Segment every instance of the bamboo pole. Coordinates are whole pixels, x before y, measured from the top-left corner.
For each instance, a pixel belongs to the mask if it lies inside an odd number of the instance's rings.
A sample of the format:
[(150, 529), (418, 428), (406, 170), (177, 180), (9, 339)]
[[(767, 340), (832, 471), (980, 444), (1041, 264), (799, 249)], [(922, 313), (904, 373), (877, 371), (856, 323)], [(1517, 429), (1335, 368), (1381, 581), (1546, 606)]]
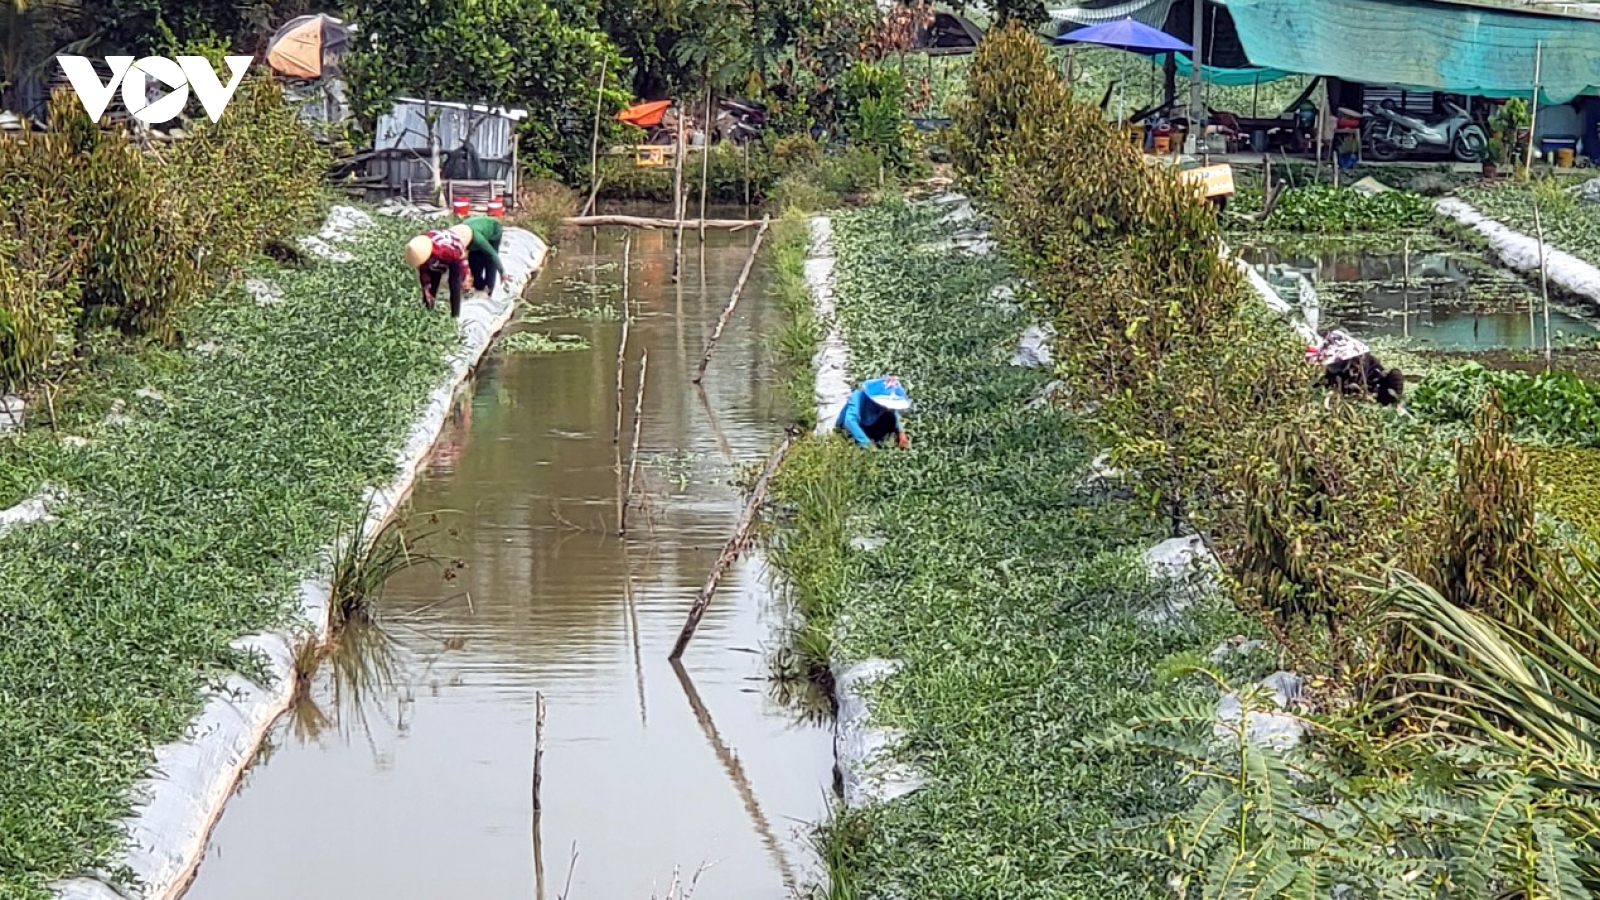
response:
[(542, 811), (534, 810), (532, 816), (532, 830), (536, 891), (537, 900), (546, 900), (545, 874), (542, 847)]
[[(674, 218), (648, 217), (625, 215), (592, 215), (568, 217), (563, 220), (563, 224), (575, 227), (596, 227), (619, 226), (652, 230), (660, 228), (676, 227), (678, 221)], [(684, 223), (686, 227), (723, 229), (736, 231), (756, 227), (761, 224), (760, 220), (738, 219), (707, 219), (703, 220), (689, 220)]]
[(677, 140), (674, 167), (675, 233), (675, 246), (673, 266), (671, 278), (674, 283), (678, 282), (681, 276), (682, 262), (682, 241), (686, 203), (683, 179), (683, 158), (685, 150), (685, 112), (681, 109), (678, 118)]
[(1403, 336), (1409, 339), (1409, 298), (1410, 286), (1409, 282), (1410, 270), (1410, 244), (1409, 237), (1405, 239), (1403, 251), (1404, 255), (1403, 286)]
[(533, 807), (536, 812), (542, 811), (541, 791), (542, 787), (542, 762), (544, 754), (544, 743), (546, 712), (546, 705), (541, 691), (536, 693), (535, 748), (533, 766), (532, 797)]
[(1542, 73), (1542, 41), (1538, 41), (1536, 45), (1532, 99), (1530, 114), (1529, 139), (1525, 154), (1524, 172), (1530, 174), (1537, 131), (1537, 125)]
[(594, 209), (594, 206), (597, 201), (598, 190), (603, 184), (603, 176), (597, 176), (594, 185), (594, 189), (585, 205), (580, 212), (578, 216), (589, 216)]
[(619, 346), (616, 359), (616, 416), (613, 440), (614, 444), (619, 444), (624, 412), (625, 358), (628, 342), (631, 317), (631, 309), (629, 298), (631, 233), (624, 236), (622, 271), (622, 308)]
[[(1533, 205), (1536, 233), (1539, 249), (1539, 271), (1543, 310), (1544, 331), (1544, 347), (1547, 369), (1551, 366), (1552, 359), (1552, 349), (1550, 331), (1550, 316), (1548, 286), (1546, 263), (1545, 242), (1539, 203), (1536, 198)], [(1532, 311), (1530, 303), (1530, 321), (1532, 318)]]
[(634, 411), (634, 429), (625, 491), (623, 495), (621, 511), (619, 518), (619, 536), (625, 536), (627, 530), (626, 513), (633, 494), (638, 463), (638, 454), (642, 428), (642, 408), (646, 383), (646, 375), (648, 359), (648, 349), (642, 351), (639, 369), (639, 379), (637, 387)]
[(757, 232), (738, 278), (731, 293), (729, 301), (716, 324), (692, 383), (699, 385), (703, 380), (716, 345), (733, 313), (744, 289), (750, 275), (764, 237), (770, 226), (770, 218), (764, 218)]
[(681, 659), (701, 621), (722, 577), (741, 552), (747, 540), (757, 512), (772, 480), (799, 434), (798, 426), (792, 426), (787, 429), (783, 440), (771, 455), (765, 469), (755, 484), (734, 533), (718, 558), (696, 598), (686, 621), (669, 656), (670, 661)]
[(600, 183), (598, 171), (598, 150), (604, 92), (608, 66), (607, 61), (603, 60), (598, 87), (591, 150), (591, 190), (588, 201), (584, 207), (585, 211), (592, 209), (597, 200)]
[(702, 245), (705, 241), (707, 198), (707, 190), (709, 175), (709, 158), (711, 142), (711, 125), (713, 98), (712, 90), (708, 79), (706, 90), (705, 118), (702, 127), (702, 172), (699, 203), (699, 234)]

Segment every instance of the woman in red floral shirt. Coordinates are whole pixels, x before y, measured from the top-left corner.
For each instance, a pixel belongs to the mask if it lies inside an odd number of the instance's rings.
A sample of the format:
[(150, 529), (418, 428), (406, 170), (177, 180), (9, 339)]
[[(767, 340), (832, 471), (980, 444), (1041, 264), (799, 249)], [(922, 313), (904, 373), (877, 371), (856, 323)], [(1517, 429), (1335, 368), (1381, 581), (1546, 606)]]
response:
[(405, 263), (418, 270), (424, 302), (428, 309), (433, 310), (440, 280), (448, 274), (451, 315), (459, 319), (463, 289), (469, 277), (467, 258), (468, 245), (454, 229), (439, 229), (413, 238), (405, 248)]

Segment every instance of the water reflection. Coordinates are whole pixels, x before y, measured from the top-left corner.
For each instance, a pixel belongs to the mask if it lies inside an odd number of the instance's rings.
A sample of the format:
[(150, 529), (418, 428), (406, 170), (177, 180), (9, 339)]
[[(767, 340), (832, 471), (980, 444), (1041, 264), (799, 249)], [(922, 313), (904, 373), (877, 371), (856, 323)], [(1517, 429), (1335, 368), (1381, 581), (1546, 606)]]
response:
[[(1479, 352), (1494, 350), (1543, 348), (1545, 337), (1543, 302), (1536, 288), (1517, 275), (1458, 252), (1427, 250), (1388, 252), (1358, 249), (1289, 250), (1269, 245), (1243, 248), (1243, 258), (1270, 278), (1275, 271), (1297, 272), (1312, 282), (1319, 297), (1324, 327), (1336, 324), (1361, 337), (1398, 337), (1421, 349)], [(1556, 345), (1600, 336), (1600, 329), (1584, 314), (1555, 299), (1548, 314), (1551, 342)]]

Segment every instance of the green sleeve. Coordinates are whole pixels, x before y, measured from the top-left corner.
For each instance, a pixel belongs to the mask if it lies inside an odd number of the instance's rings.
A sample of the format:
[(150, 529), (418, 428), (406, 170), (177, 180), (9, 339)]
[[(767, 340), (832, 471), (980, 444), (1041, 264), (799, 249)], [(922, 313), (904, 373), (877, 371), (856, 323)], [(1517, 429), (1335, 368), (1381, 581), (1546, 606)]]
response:
[(504, 270), (496, 245), (504, 230), (499, 222), (489, 218), (487, 222), (473, 222), (471, 228), (473, 235), (473, 246), (488, 254), (498, 272), (503, 276)]

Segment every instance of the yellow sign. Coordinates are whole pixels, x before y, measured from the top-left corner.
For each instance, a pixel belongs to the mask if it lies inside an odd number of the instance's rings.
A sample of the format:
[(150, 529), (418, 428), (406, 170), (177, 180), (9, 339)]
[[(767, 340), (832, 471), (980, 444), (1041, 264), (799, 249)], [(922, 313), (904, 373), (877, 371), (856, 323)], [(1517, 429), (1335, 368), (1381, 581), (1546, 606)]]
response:
[(1221, 196), (1231, 196), (1234, 192), (1233, 174), (1230, 166), (1225, 163), (1180, 171), (1180, 177), (1196, 186), (1206, 200)]
[(635, 147), (636, 165), (640, 167), (661, 167), (666, 165), (666, 155), (667, 147), (659, 145), (643, 145)]

